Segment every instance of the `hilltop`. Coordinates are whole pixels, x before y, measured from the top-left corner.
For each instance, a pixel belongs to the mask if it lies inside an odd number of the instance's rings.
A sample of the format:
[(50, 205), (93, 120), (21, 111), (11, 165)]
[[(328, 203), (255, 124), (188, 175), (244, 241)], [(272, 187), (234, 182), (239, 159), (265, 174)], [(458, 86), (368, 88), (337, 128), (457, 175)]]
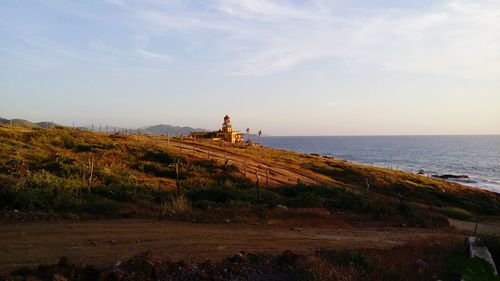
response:
[[(435, 225), (450, 217), (464, 219), (473, 219), (478, 216), (496, 216), (500, 214), (500, 195), (479, 189), (441, 180), (404, 172), (356, 164), (316, 155), (309, 155), (269, 148), (240, 145), (222, 145), (217, 142), (184, 139), (181, 147), (180, 139), (155, 136), (110, 134), (76, 130), (60, 127), (53, 129), (26, 128), (5, 126), (0, 128), (0, 182), (1, 186), (0, 203), (2, 207), (32, 210), (93, 213), (101, 215), (129, 212), (132, 205), (140, 212), (158, 214), (165, 212), (166, 206), (178, 192), (187, 200), (185, 204), (199, 211), (216, 206), (228, 208), (249, 207), (271, 207), (279, 205), (298, 208), (322, 208), (327, 210), (369, 215), (380, 221), (384, 220), (417, 225)], [(259, 189), (256, 188), (257, 173), (259, 178)]]

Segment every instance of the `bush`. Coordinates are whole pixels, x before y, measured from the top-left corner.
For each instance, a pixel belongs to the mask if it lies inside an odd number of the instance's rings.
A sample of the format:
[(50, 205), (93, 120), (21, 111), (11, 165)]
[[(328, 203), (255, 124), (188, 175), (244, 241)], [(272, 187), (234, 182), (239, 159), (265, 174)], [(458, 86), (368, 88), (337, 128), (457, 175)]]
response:
[(500, 234), (496, 234), (498, 235), (480, 235), (480, 240), (483, 245), (487, 247), (490, 252), (495, 263), (498, 270), (499, 269), (500, 271)]
[(183, 214), (190, 210), (190, 206), (188, 201), (186, 197), (181, 195), (182, 196), (175, 196), (171, 197), (163, 202), (162, 205), (162, 211), (163, 215), (170, 215), (168, 216)]

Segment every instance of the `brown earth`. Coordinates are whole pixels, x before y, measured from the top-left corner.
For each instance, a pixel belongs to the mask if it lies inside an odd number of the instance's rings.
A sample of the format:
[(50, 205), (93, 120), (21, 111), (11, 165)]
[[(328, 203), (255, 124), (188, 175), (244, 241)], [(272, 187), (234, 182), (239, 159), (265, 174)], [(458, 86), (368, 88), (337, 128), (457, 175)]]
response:
[[(256, 177), (256, 173), (258, 173), (262, 185), (266, 185), (266, 177), (268, 177), (268, 185), (296, 184), (298, 181), (305, 184), (316, 184), (318, 183), (331, 184), (339, 183), (329, 177), (300, 167), (291, 163), (284, 163), (280, 161), (273, 161), (247, 153), (242, 152), (238, 153), (234, 147), (230, 145), (225, 146), (212, 143), (189, 140), (184, 140), (182, 144), (178, 139), (171, 139), (167, 141), (163, 138), (156, 138), (154, 144), (184, 155), (188, 157), (194, 157), (202, 159), (212, 159), (224, 164), (226, 156), (228, 160), (228, 164), (234, 164), (242, 171), (246, 171), (245, 176), (255, 181)], [(146, 140), (152, 143), (152, 139), (142, 138), (142, 140)]]
[(280, 253), (286, 250), (302, 253), (309, 253), (320, 248), (333, 249), (387, 249), (412, 243), (425, 243), (425, 241), (440, 241), (453, 238), (460, 238), (464, 235), (448, 229), (390, 228), (357, 228), (353, 227), (331, 228), (292, 228), (279, 226), (240, 224), (201, 224), (182, 222), (147, 220), (102, 220), (82, 222), (44, 222), (25, 224), (0, 224), (0, 273), (5, 273), (24, 266), (32, 267), (42, 264), (56, 263), (61, 256), (66, 256), (72, 260), (99, 265), (106, 265), (119, 260), (123, 260), (139, 252), (151, 250), (160, 258), (174, 260), (180, 259), (198, 261), (207, 259), (218, 260), (242, 251), (252, 252)]
[[(500, 234), (500, 224), (496, 222), (492, 222), (488, 223), (479, 223), (477, 227), (477, 233), (480, 234), (485, 234), (496, 235)], [(465, 232), (472, 233), (474, 232), (476, 227), (476, 223), (474, 222), (463, 221), (452, 219), (448, 219), (450, 223), (451, 226), (458, 230), (460, 230)]]

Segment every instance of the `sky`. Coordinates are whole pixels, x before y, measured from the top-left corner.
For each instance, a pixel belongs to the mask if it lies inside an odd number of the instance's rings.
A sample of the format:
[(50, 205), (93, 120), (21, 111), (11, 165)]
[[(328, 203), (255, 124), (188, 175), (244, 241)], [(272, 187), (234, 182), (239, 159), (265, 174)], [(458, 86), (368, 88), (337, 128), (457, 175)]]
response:
[(230, 114), (234, 129), (260, 131), (268, 135), (382, 135), (447, 134), (500, 134), (500, 0), (287, 0), (100, 0), (72, 1), (32, 0), (26, 1), (0, 0), (0, 117), (56, 122), (65, 125), (105, 124), (134, 128), (161, 123), (210, 129), (220, 128), (224, 114)]

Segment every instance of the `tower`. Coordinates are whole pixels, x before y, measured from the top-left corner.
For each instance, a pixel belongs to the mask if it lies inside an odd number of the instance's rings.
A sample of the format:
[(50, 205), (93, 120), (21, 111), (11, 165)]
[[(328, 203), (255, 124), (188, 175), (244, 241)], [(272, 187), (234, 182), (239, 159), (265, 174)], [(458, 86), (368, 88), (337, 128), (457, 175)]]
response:
[(222, 125), (222, 131), (226, 133), (232, 133), (232, 126), (230, 120), (230, 118), (227, 114), (224, 118), (224, 121)]

